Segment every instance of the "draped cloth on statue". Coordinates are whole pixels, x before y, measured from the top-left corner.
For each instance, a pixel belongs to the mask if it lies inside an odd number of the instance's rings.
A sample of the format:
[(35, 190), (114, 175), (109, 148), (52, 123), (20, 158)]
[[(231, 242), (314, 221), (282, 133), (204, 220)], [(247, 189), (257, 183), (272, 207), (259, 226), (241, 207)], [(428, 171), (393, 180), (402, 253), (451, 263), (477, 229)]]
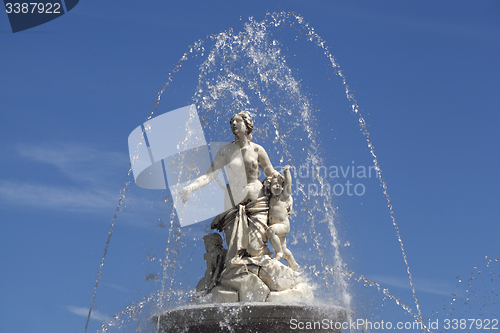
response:
[(268, 241), (266, 236), (269, 206), (269, 198), (264, 196), (245, 205), (241, 204), (217, 216), (212, 223), (212, 228), (216, 228), (220, 231), (224, 231), (228, 248), (227, 257), (227, 262), (238, 256), (248, 255), (253, 257), (271, 253), (265, 244)]
[(221, 284), (239, 291), (240, 301), (247, 300), (247, 293), (254, 293), (253, 298), (267, 297), (268, 291), (280, 291), (292, 288), (297, 282), (297, 276), (290, 268), (271, 258), (269, 249), (266, 244), (268, 240), (266, 235), (268, 219), (269, 197), (264, 196), (246, 204), (241, 204), (217, 216), (212, 223), (212, 228), (216, 228), (220, 231), (224, 231), (228, 248), (226, 259), (225, 268), (221, 275)]

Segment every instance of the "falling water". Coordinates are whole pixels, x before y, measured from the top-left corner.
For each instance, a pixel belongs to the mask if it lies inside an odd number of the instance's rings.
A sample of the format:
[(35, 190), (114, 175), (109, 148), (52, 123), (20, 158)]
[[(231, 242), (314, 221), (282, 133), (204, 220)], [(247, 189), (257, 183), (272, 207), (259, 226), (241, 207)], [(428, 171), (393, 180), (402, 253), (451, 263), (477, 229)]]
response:
[[(382, 288), (383, 297), (392, 301), (424, 325), (425, 330), (429, 330), (424, 323), (408, 262), (385, 181), (364, 118), (344, 75), (326, 43), (300, 15), (282, 12), (267, 15), (265, 20), (258, 22), (250, 18), (242, 32), (234, 33), (231, 29), (195, 42), (181, 58), (178, 65), (168, 74), (166, 82), (159, 92), (148, 119), (153, 118), (163, 96), (188, 60), (196, 64), (197, 82), (194, 93), (179, 106), (194, 103), (200, 116), (208, 142), (223, 142), (232, 136), (228, 123), (229, 118), (239, 110), (246, 110), (252, 115), (255, 125), (254, 140), (266, 149), (274, 166), (278, 168), (287, 164), (292, 165), (294, 188), (294, 214), (291, 218), (292, 233), (287, 237), (298, 247), (291, 247), (305, 274), (309, 274), (319, 289), (328, 290), (328, 295), (316, 295), (321, 302), (338, 304), (350, 309), (353, 296), (349, 284), (354, 273), (348, 270), (340, 252), (341, 243), (337, 225), (338, 216), (331, 193), (322, 189), (330, 187), (327, 179), (317, 172), (324, 162), (322, 148), (318, 137), (314, 103), (304, 91), (298, 71), (289, 66), (287, 47), (281, 38), (303, 38), (321, 50), (336, 76), (341, 78), (350, 109), (358, 118), (358, 124), (364, 136), (379, 178), (400, 247), (412, 291), (417, 313), (389, 292), (387, 288)], [(147, 319), (151, 317), (152, 312), (139, 317), (145, 307), (152, 307), (156, 313), (170, 307), (185, 303), (189, 296), (189, 291), (175, 279), (184, 258), (180, 253), (186, 249), (188, 231), (181, 231), (173, 209), (169, 217), (168, 232), (164, 257), (161, 262), (162, 279), (159, 291), (149, 295), (139, 303), (128, 307), (103, 326), (100, 332), (107, 332), (111, 327), (122, 328), (126, 323), (126, 317)], [(116, 218), (115, 213), (95, 286), (86, 327), (91, 313), (104, 261)], [(361, 275), (353, 279), (369, 288), (381, 289), (379, 285)], [(305, 165), (313, 170), (312, 178), (302, 179), (298, 171)], [(311, 197), (311, 188), (317, 189)], [(123, 200), (121, 196), (117, 213)]]
[(118, 204), (114, 215), (112, 221), (107, 240), (105, 246), (104, 253), (101, 261), (97, 278), (95, 284), (88, 315), (87, 318), (84, 332), (86, 332), (88, 327), (92, 312), (97, 291), (97, 288), (99, 284), (101, 275), (103, 270), (104, 263), (108, 249), (111, 238), (116, 221), (118, 213), (122, 204), (129, 183), (128, 181), (125, 185), (124, 189), (122, 189)]

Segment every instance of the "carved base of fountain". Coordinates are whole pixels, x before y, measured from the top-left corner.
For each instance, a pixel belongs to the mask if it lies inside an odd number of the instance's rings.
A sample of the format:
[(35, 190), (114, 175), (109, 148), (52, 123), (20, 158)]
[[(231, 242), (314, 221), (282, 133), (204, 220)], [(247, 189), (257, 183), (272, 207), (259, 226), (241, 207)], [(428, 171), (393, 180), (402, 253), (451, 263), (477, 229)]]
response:
[(279, 304), (256, 302), (254, 303), (233, 303), (211, 304), (180, 307), (166, 312), (159, 316), (154, 317), (155, 322), (159, 322), (160, 332), (187, 332), (191, 333), (220, 332), (264, 332), (268, 333), (275, 332), (340, 332), (341, 325), (348, 320), (347, 310), (341, 306), (321, 305)]

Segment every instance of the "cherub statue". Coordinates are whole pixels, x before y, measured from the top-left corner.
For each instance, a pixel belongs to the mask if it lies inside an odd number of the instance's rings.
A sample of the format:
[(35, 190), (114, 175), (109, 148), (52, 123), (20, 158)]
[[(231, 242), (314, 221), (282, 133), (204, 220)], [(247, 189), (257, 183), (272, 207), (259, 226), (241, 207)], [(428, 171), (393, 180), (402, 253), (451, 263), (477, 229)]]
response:
[(223, 269), (226, 254), (226, 250), (223, 247), (222, 237), (217, 233), (211, 233), (203, 237), (206, 251), (207, 251), (204, 255), (204, 260), (206, 261), (207, 267), (205, 274), (205, 276), (201, 279), (196, 287), (196, 291), (201, 292), (206, 294), (210, 292), (216, 285), (219, 276)]
[(269, 210), (267, 236), (276, 253), (274, 260), (279, 260), (283, 257), (292, 270), (296, 270), (298, 266), (292, 253), (286, 246), (286, 237), (290, 230), (290, 226), (289, 217), (292, 209), (293, 201), (291, 194), (291, 179), (290, 166), (288, 165), (283, 168), (284, 177), (277, 172), (273, 175), (267, 178), (264, 182), (264, 186), (270, 190), (270, 195)]

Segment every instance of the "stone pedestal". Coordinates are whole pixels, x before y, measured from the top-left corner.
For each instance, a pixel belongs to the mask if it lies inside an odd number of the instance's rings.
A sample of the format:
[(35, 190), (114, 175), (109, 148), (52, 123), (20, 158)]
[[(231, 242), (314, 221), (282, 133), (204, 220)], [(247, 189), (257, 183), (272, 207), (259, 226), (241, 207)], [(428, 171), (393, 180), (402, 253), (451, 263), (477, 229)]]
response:
[(179, 307), (154, 318), (155, 322), (160, 322), (161, 332), (186, 332), (191, 333), (242, 332), (246, 333), (257, 332), (268, 333), (277, 332), (281, 333), (288, 332), (340, 332), (340, 328), (343, 323), (349, 320), (347, 311), (340, 306), (320, 305), (276, 304), (266, 302), (264, 303), (230, 303), (199, 305)]

